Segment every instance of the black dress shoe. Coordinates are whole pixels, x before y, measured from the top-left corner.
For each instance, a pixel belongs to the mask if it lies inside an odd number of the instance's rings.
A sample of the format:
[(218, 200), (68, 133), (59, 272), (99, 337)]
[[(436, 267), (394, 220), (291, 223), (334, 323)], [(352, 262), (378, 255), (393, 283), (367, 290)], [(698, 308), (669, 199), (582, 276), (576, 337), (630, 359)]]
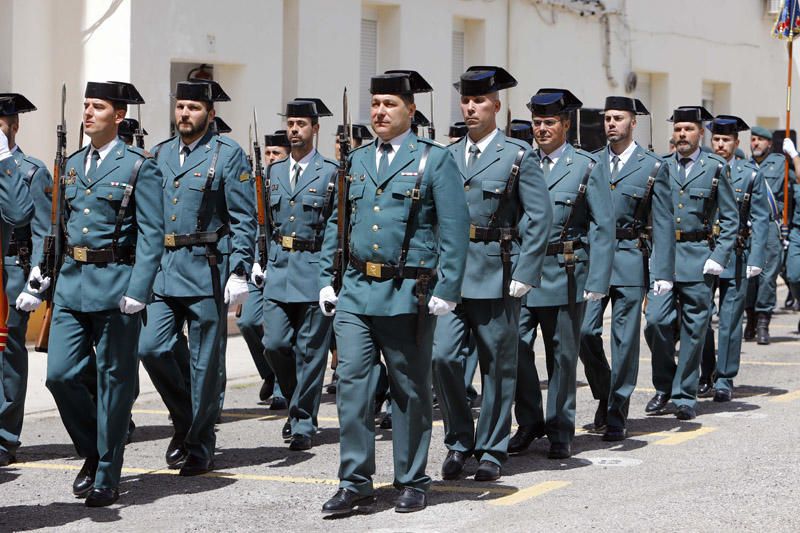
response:
[(282, 428), (282, 438), (287, 442), (291, 440), (292, 436), (292, 432), (291, 425), (290, 421), (287, 421)]
[(732, 391), (727, 389), (716, 389), (714, 394), (713, 401), (716, 402), (726, 402), (731, 401), (732, 397)]
[(679, 420), (691, 420), (696, 418), (696, 412), (694, 408), (690, 406), (686, 405), (680, 405), (677, 407), (677, 411), (675, 415)]
[(180, 476), (188, 477), (201, 475), (209, 472), (214, 469), (214, 463), (212, 459), (205, 459), (195, 455), (189, 454), (179, 472)]
[(474, 480), (479, 482), (494, 481), (500, 478), (501, 474), (501, 466), (489, 460), (482, 460), (474, 476)]
[(399, 513), (407, 513), (419, 511), (425, 509), (427, 502), (426, 493), (409, 487), (404, 487), (401, 492), (395, 503), (395, 511)]
[(553, 459), (566, 459), (572, 457), (571, 449), (571, 445), (568, 443), (561, 443), (555, 442), (550, 444), (550, 448), (548, 452), (548, 458)]
[(601, 400), (598, 405), (594, 418), (594, 423), (593, 432), (601, 432), (606, 428), (607, 422), (608, 404), (607, 400)]
[(624, 427), (612, 426), (608, 426), (602, 436), (602, 440), (610, 442), (621, 441), (627, 438), (627, 431)]
[(0, 450), (0, 467), (4, 467), (16, 462), (15, 455), (10, 452), (6, 450)]
[(698, 394), (697, 392), (698, 397), (709, 397), (714, 393), (711, 381), (707, 381), (701, 380), (698, 387)]
[(99, 458), (95, 457), (86, 459), (82, 467), (78, 473), (73, 483), (73, 494), (80, 498), (86, 497), (93, 487), (98, 465)]
[(129, 422), (128, 430), (126, 440), (126, 444), (130, 444), (133, 440), (133, 435), (135, 431), (136, 427), (136, 425), (132, 419)]
[(386, 413), (382, 418), (379, 424), (379, 428), (382, 429), (392, 429), (392, 417), (391, 413)]
[(119, 493), (117, 488), (93, 488), (85, 500), (85, 505), (88, 507), (103, 507), (108, 506), (116, 502), (119, 498)]
[(266, 402), (272, 395), (274, 390), (275, 378), (276, 377), (272, 376), (264, 380), (260, 389), (259, 394), (259, 398), (261, 402)]
[(669, 394), (657, 392), (650, 401), (646, 404), (645, 412), (649, 414), (654, 414), (659, 413), (664, 410), (670, 399)]
[(328, 515), (344, 515), (356, 512), (370, 513), (376, 500), (375, 495), (367, 496), (361, 496), (354, 492), (340, 487), (333, 497), (328, 500), (322, 507), (322, 513)]
[(336, 394), (338, 382), (338, 376), (336, 372), (334, 371), (331, 381), (325, 386), (327, 394)]
[(312, 444), (311, 437), (305, 435), (299, 434), (294, 434), (291, 438), (289, 449), (295, 451), (301, 451), (308, 450), (312, 448)]
[(442, 479), (449, 480), (456, 479), (461, 475), (465, 463), (469, 455), (457, 450), (449, 450), (442, 466)]
[(276, 396), (272, 398), (269, 409), (272, 410), (284, 410), (288, 409), (288, 404), (286, 399), (280, 396)]
[(531, 425), (527, 425), (519, 427), (516, 432), (509, 441), (508, 448), (508, 453), (516, 454), (527, 450), (531, 443), (535, 440), (544, 436), (545, 434), (543, 428)]
[(165, 454), (165, 459), (167, 464), (170, 469), (177, 469), (186, 458), (188, 453), (185, 447), (184, 442), (185, 436), (176, 434), (171, 439)]

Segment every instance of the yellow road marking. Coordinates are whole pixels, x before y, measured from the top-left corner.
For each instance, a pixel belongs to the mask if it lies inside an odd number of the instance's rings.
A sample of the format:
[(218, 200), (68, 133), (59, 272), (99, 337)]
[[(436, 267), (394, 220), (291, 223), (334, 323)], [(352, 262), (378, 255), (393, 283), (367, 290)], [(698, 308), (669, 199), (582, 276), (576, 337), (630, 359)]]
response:
[(800, 398), (800, 390), (796, 390), (798, 391), (789, 392), (775, 397), (770, 400), (772, 402), (781, 403), (785, 403), (793, 401)]
[(656, 445), (665, 445), (669, 446), (681, 444), (688, 441), (710, 433), (718, 429), (714, 427), (701, 427), (695, 430), (676, 432), (667, 432), (651, 433), (650, 435), (664, 436), (665, 437), (652, 443)]
[(546, 481), (536, 485), (523, 489), (489, 502), (491, 505), (502, 506), (514, 505), (542, 495), (565, 487), (571, 484), (571, 482), (565, 481)]
[(769, 366), (800, 366), (800, 362), (785, 362), (763, 361), (741, 361), (740, 364), (743, 365)]

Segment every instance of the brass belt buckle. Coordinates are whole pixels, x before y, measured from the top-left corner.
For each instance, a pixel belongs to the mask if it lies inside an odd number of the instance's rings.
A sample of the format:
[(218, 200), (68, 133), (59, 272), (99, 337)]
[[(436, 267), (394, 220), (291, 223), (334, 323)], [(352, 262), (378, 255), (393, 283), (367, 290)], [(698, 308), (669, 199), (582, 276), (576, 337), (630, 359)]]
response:
[(292, 250), (293, 248), (293, 237), (289, 236), (281, 236), (281, 246), (287, 249)]
[(170, 234), (166, 234), (164, 237), (164, 245), (167, 247), (173, 248), (176, 246), (175, 235), (174, 233)]
[(88, 249), (85, 247), (73, 247), (73, 257), (76, 261), (83, 262), (87, 262), (87, 253)]
[(572, 241), (564, 241), (563, 244), (563, 252), (564, 258), (566, 263), (570, 263), (574, 262), (574, 258), (573, 243)]
[(382, 265), (379, 263), (366, 262), (366, 275), (370, 277), (381, 279), (382, 275)]
[(720, 227), (718, 224), (714, 224), (712, 228), (712, 232), (713, 236), (718, 237), (720, 234)]
[(681, 230), (675, 230), (675, 237), (676, 241), (680, 241), (681, 240), (682, 232)]
[(469, 232), (469, 238), (471, 239), (475, 239), (476, 237), (476, 229), (475, 225), (471, 224), (470, 223)]

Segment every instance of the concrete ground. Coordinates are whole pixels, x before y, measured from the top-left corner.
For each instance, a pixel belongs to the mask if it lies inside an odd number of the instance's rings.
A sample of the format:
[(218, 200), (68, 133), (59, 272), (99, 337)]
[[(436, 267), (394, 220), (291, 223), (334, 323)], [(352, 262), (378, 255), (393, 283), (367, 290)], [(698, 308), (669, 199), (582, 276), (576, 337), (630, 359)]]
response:
[[(335, 397), (324, 394), (320, 415), (321, 430), (309, 452), (290, 452), (279, 435), (286, 415), (258, 404), (259, 379), (242, 338), (231, 336), (228, 352), (228, 385), (224, 416), (218, 432), (217, 471), (199, 478), (181, 478), (165, 468), (163, 454), (172, 433), (166, 410), (142, 369), (142, 392), (132, 414), (139, 428), (126, 452), (120, 501), (110, 508), (88, 509), (71, 495), (71, 482), (81, 466), (44, 383), (45, 358), (31, 351), (31, 371), (22, 447), (16, 464), (0, 469), (0, 531), (55, 529), (62, 531), (415, 531), (522, 530), (673, 531), (726, 530), (799, 531), (800, 523), (796, 510), (800, 497), (800, 429), (800, 335), (797, 330), (798, 313), (780, 312), (773, 318), (771, 345), (744, 344), (734, 401), (723, 405), (701, 399), (696, 420), (681, 423), (672, 416), (645, 417), (644, 406), (653, 393), (648, 351), (643, 340), (638, 388), (631, 402), (630, 438), (622, 443), (604, 443), (598, 436), (579, 429), (572, 459), (560, 461), (546, 459), (547, 439), (536, 441), (526, 454), (511, 458), (503, 467), (503, 476), (497, 483), (477, 483), (468, 478), (444, 482), (439, 472), (445, 451), (440, 413), (436, 412), (428, 470), (434, 479), (427, 510), (403, 516), (393, 511), (391, 431), (377, 430), (377, 482), (383, 484), (374, 514), (323, 520), (319, 508), (337, 490), (338, 434)], [(591, 424), (596, 405), (585, 382), (579, 382), (577, 425)], [(536, 348), (540, 372), (545, 373), (541, 342)], [(478, 467), (473, 458), (466, 467), (469, 475)]]

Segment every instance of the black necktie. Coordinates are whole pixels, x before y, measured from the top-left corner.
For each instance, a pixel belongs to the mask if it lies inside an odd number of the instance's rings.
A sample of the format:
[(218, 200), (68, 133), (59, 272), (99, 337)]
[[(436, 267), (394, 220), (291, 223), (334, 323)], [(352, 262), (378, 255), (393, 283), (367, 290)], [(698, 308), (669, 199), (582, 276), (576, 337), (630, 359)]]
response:
[(679, 160), (680, 164), (680, 174), (681, 182), (684, 183), (687, 178), (687, 166), (692, 163), (692, 159), (688, 157), (684, 157)]
[(480, 153), (480, 150), (477, 145), (473, 144), (469, 147), (469, 155), (467, 165), (467, 170), (471, 170), (474, 165), (477, 161)]
[(393, 150), (391, 143), (382, 143), (380, 146), (381, 156), (379, 161), (378, 172), (378, 177), (381, 181), (385, 179), (388, 172), (389, 162), (389, 155)]
[(291, 189), (293, 192), (295, 188), (300, 176), (301, 172), (301, 167), (299, 163), (295, 163), (294, 168), (294, 172), (291, 178), (290, 183)]
[(191, 151), (189, 147), (184, 145), (181, 151), (183, 155), (183, 161), (181, 162), (181, 166), (185, 163)]
[(92, 150), (90, 163), (86, 178), (92, 178), (98, 167), (99, 166), (100, 156), (99, 152), (96, 150)]

